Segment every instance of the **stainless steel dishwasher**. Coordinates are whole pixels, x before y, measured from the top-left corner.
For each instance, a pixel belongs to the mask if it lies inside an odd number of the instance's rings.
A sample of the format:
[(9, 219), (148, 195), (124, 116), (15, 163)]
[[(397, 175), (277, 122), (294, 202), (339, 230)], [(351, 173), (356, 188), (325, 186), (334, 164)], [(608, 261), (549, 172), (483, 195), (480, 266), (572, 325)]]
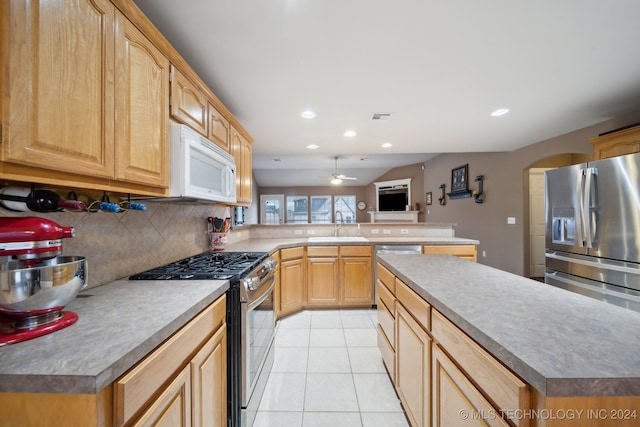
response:
[[(377, 265), (377, 256), (380, 254), (392, 253), (397, 254), (422, 254), (422, 245), (409, 245), (397, 244), (395, 245), (375, 245), (375, 265)], [(377, 268), (378, 267), (374, 266), (374, 307), (377, 307), (377, 298), (378, 294), (377, 285)]]

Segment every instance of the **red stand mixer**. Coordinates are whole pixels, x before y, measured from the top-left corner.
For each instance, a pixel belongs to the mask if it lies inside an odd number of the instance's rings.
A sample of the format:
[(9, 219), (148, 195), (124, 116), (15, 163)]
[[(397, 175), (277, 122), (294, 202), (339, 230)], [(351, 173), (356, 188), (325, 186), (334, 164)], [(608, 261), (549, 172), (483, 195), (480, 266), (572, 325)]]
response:
[(73, 227), (63, 227), (48, 219), (36, 217), (2, 217), (0, 221), (0, 346), (19, 342), (53, 332), (73, 324), (79, 318), (75, 312), (63, 311), (65, 305), (74, 299), (79, 291), (87, 285), (87, 266), (85, 257), (62, 256), (62, 239), (75, 236)]

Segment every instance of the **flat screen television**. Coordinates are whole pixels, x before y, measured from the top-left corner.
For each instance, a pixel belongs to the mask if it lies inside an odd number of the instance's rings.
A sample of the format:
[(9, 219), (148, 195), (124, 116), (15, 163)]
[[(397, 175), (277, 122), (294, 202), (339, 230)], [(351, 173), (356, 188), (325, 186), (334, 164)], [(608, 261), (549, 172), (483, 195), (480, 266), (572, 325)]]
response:
[(406, 207), (409, 203), (408, 196), (408, 189), (395, 189), (391, 190), (380, 190), (378, 196), (378, 205), (379, 211), (405, 211)]

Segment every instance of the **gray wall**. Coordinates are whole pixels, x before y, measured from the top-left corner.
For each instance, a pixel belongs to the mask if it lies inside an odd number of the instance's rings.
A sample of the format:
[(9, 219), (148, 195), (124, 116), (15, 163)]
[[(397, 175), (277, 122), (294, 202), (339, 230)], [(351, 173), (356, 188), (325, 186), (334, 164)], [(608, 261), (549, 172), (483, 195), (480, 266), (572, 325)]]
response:
[[(594, 149), (588, 140), (604, 132), (640, 122), (640, 111), (607, 121), (510, 152), (490, 153), (461, 153), (440, 155), (425, 163), (424, 191), (433, 193), (433, 204), (428, 207), (427, 222), (457, 222), (456, 236), (476, 239), (480, 241), (478, 262), (520, 275), (528, 275), (528, 169), (533, 166), (538, 167), (546, 166), (543, 161), (565, 153), (592, 154)], [(477, 205), (472, 198), (451, 200), (447, 197), (445, 206), (438, 205), (439, 185), (446, 183), (446, 192), (450, 192), (452, 168), (469, 163), (469, 189), (476, 189), (478, 184), (473, 181), (477, 175), (484, 175), (485, 202)], [(507, 217), (516, 217), (516, 225), (507, 225)], [(567, 165), (580, 156), (565, 156)], [(482, 258), (482, 251), (486, 251), (486, 257)]]

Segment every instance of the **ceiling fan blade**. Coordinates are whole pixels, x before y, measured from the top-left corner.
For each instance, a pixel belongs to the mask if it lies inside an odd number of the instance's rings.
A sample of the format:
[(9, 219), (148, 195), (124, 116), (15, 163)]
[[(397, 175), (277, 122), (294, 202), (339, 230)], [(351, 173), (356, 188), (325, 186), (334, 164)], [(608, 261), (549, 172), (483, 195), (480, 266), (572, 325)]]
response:
[(341, 179), (346, 180), (357, 180), (357, 177), (354, 177), (342, 176)]

